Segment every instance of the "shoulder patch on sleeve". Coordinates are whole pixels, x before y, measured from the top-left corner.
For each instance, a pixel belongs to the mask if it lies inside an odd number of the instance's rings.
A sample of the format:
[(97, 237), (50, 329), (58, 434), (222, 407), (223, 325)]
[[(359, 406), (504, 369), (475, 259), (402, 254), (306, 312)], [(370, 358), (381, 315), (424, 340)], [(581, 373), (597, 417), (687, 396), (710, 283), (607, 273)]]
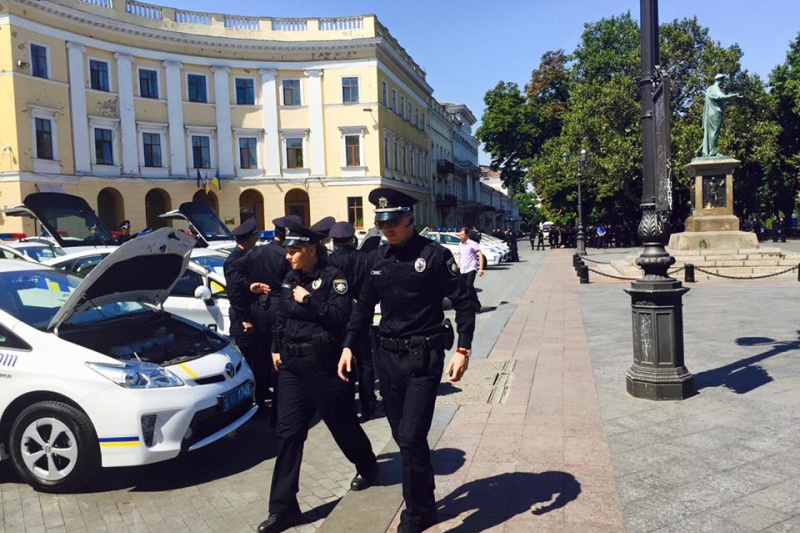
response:
[(346, 279), (334, 279), (333, 282), (333, 287), (337, 294), (343, 295), (347, 293), (348, 289), (348, 283)]
[(454, 258), (451, 256), (447, 261), (447, 266), (449, 271), (452, 276), (458, 276), (460, 273), (460, 269)]

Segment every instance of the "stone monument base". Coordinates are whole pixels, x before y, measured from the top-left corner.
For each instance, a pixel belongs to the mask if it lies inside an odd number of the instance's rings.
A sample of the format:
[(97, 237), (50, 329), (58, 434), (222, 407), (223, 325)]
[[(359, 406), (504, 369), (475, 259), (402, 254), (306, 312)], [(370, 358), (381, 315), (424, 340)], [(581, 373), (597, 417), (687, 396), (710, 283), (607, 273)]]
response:
[(740, 226), (738, 217), (731, 214), (720, 214), (716, 215), (689, 216), (685, 221), (685, 231), (690, 232), (734, 232), (739, 231)]
[[(695, 250), (746, 249), (754, 250), (760, 247), (755, 233), (738, 231), (686, 231), (671, 235), (668, 247), (673, 251)], [(732, 216), (735, 223), (738, 228), (738, 217)], [(703, 219), (713, 218), (707, 216)], [(689, 220), (687, 218), (687, 230)]]

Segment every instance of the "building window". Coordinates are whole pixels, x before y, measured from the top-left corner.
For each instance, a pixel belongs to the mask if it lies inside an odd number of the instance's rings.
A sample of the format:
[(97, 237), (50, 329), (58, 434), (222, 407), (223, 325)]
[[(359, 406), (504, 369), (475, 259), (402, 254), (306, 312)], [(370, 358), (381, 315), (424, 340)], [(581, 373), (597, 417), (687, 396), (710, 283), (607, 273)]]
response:
[(110, 92), (108, 67), (108, 63), (104, 61), (92, 60), (89, 61), (90, 73), (90, 85), (92, 89), (101, 91)]
[(381, 102), (384, 107), (388, 107), (388, 86), (387, 82), (382, 82)]
[(384, 151), (384, 167), (388, 169), (390, 166), (390, 143), (388, 135), (384, 135), (384, 147), (383, 145)]
[(255, 85), (253, 79), (245, 78), (235, 78), (236, 96), (236, 101), (237, 105), (255, 105)]
[(419, 129), (420, 125), (420, 115), (419, 108), (416, 108), (415, 111), (415, 124)]
[(206, 83), (206, 75), (189, 74), (187, 75), (188, 97), (189, 102), (204, 103), (208, 103)]
[(114, 165), (113, 152), (113, 133), (111, 129), (95, 128), (94, 130), (95, 146), (95, 152), (96, 164), (101, 165)]
[(240, 169), (253, 169), (257, 168), (257, 139), (252, 137), (241, 137), (239, 140), (239, 147)]
[(36, 77), (45, 78), (49, 78), (49, 73), (47, 55), (48, 49), (44, 46), (34, 44), (30, 44), (31, 68), (31, 74)]
[(359, 103), (359, 95), (358, 78), (354, 77), (346, 77), (342, 79), (342, 93), (343, 103)]
[(144, 163), (144, 167), (162, 167), (161, 135), (157, 133), (145, 133), (142, 134), (143, 143)]
[(360, 135), (346, 135), (345, 138), (346, 166), (351, 167), (357, 167), (361, 166), (360, 155)]
[(391, 109), (396, 115), (398, 111), (397, 106), (397, 94), (396, 90), (392, 90), (392, 96)]
[(401, 95), (400, 102), (400, 110), (399, 108), (401, 118), (405, 118), (405, 97)]
[(348, 210), (348, 220), (354, 227), (364, 227), (363, 208), (363, 201), (362, 197), (347, 197)]
[(407, 173), (407, 150), (405, 146), (403, 146), (402, 149), (402, 171), (404, 174)]
[(415, 163), (414, 150), (412, 149), (409, 154), (410, 158), (410, 162), (411, 176), (416, 176), (415, 167)]
[(192, 145), (193, 165), (194, 168), (199, 168), (206, 169), (211, 168), (210, 151), (210, 138), (207, 136), (192, 135), (191, 138)]
[(299, 138), (286, 138), (286, 156), (287, 168), (303, 168), (303, 140)]
[(394, 142), (394, 148), (393, 152), (394, 158), (394, 168), (395, 170), (399, 170), (399, 157), (398, 146), (398, 142), (396, 139)]
[(300, 87), (300, 80), (294, 79), (290, 80), (282, 80), (283, 98), (283, 105), (288, 106), (301, 106)]
[(407, 107), (407, 116), (404, 116), (404, 118), (407, 118), (409, 122), (412, 120), (412, 103), (410, 102), (408, 102)]
[(52, 121), (49, 119), (36, 117), (35, 122), (36, 152), (36, 158), (54, 160), (53, 149)]
[(139, 72), (139, 82), (140, 96), (146, 98), (159, 99), (158, 82), (158, 72), (154, 70), (140, 69)]
[(425, 115), (423, 112), (421, 115), (421, 129), (425, 130)]

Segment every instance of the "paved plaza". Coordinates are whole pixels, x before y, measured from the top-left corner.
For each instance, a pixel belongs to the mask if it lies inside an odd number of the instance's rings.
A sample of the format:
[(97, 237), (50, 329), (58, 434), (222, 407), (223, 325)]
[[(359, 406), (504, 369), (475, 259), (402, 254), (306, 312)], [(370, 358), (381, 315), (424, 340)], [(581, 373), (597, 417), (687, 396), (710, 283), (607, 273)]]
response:
[[(654, 402), (632, 398), (625, 391), (625, 373), (632, 363), (630, 300), (624, 282), (592, 275), (589, 285), (580, 285), (571, 266), (571, 249), (533, 252), (520, 240), (522, 262), (491, 269), (477, 284), (483, 304), (497, 308), (480, 314), (471, 367), (463, 383), (443, 384), (430, 437), (437, 474), (437, 495), (442, 523), (431, 532), (770, 532), (800, 531), (800, 324), (799, 282), (785, 278), (754, 281), (703, 281), (692, 285), (684, 300), (686, 365), (694, 373), (699, 394), (683, 402)], [(139, 468), (110, 470), (85, 494), (43, 495), (18, 482), (8, 462), (0, 463), (0, 530), (10, 532), (249, 532), (266, 516), (270, 476), (276, 448), (273, 433), (263, 418), (246, 425), (236, 436), (170, 462)], [(381, 533), (396, 528), (401, 504), (399, 458), (384, 418), (364, 424), (382, 464), (379, 485), (357, 494), (346, 492), (353, 471), (321, 423), (312, 427), (304, 456), (300, 496), (305, 522), (294, 533)], [(602, 261), (637, 254), (639, 250), (589, 250), (590, 257)]]

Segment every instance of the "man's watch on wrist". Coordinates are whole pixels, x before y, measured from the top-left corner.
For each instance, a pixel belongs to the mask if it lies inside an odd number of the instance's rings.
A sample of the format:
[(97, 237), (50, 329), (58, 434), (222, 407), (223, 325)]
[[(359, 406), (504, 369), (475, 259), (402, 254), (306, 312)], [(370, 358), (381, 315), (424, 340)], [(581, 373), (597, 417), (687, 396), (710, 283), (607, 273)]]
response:
[(466, 357), (467, 358), (469, 358), (471, 354), (471, 350), (466, 349), (462, 348), (458, 348), (456, 352)]
[(310, 301), (311, 297), (311, 295), (310, 294), (306, 294), (302, 297), (301, 302), (302, 304), (306, 304)]

